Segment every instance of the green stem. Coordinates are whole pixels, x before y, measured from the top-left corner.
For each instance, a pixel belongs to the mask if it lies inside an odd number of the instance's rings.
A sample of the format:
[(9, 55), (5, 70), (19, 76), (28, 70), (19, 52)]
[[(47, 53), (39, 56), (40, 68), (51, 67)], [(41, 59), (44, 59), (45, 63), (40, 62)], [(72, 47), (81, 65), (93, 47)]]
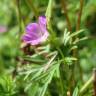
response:
[(93, 81), (94, 76), (92, 75), (90, 79), (86, 82), (80, 90), (80, 94), (84, 92), (87, 88)]
[(24, 22), (23, 22), (21, 13), (20, 6), (20, 0), (15, 0), (13, 6), (15, 7), (17, 18), (18, 23), (19, 27), (19, 32), (18, 36), (19, 34), (18, 38), (20, 39), (21, 35), (24, 31)]
[[(64, 89), (62, 76), (62, 71), (60, 69), (60, 81), (61, 93), (62, 95), (60, 96), (64, 96)], [(64, 59), (64, 55), (62, 51), (58, 46), (57, 49), (59, 52), (62, 58), (63, 59)], [(61, 67), (61, 69), (62, 69), (62, 68)]]
[(51, 17), (52, 13), (53, 1), (55, 0), (49, 0), (47, 9), (45, 15), (47, 19), (47, 26), (49, 26), (49, 24)]
[(20, 33), (22, 31), (21, 22), (21, 15), (20, 4), (20, 0), (17, 0), (17, 7), (18, 13), (18, 17), (19, 29)]
[(62, 73), (60, 72), (61, 73), (60, 76), (60, 81), (61, 93), (60, 92), (61, 96), (64, 96), (64, 89), (62, 77)]

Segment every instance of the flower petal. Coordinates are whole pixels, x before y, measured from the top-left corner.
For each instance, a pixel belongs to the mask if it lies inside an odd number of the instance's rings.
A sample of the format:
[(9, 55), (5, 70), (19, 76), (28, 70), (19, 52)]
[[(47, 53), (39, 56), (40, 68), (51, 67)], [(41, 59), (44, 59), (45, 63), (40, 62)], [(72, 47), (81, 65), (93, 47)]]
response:
[(7, 27), (5, 26), (0, 25), (0, 33), (3, 33), (7, 31)]
[(38, 36), (40, 29), (39, 25), (36, 23), (29, 23), (31, 24), (27, 25), (26, 29), (26, 33), (32, 36), (33, 37), (38, 38), (40, 36)]
[(47, 37), (48, 39), (49, 33), (47, 32), (45, 32), (43, 36), (35, 40), (32, 40), (26, 43), (30, 43), (32, 45), (37, 45), (45, 41), (46, 41)]
[(47, 24), (46, 17), (44, 16), (40, 16), (39, 19), (38, 24), (39, 22), (39, 25), (44, 27), (45, 29), (46, 27), (46, 22)]
[(23, 37), (22, 39), (27, 43), (33, 45), (37, 45), (45, 41), (46, 41), (46, 40), (49, 35), (49, 34), (46, 28), (46, 18), (44, 16), (40, 16), (38, 22), (39, 23), (30, 23), (26, 28), (26, 33)]
[(26, 34), (24, 36), (23, 34), (22, 40), (27, 41), (33, 40), (32, 39), (32, 37), (30, 35)]

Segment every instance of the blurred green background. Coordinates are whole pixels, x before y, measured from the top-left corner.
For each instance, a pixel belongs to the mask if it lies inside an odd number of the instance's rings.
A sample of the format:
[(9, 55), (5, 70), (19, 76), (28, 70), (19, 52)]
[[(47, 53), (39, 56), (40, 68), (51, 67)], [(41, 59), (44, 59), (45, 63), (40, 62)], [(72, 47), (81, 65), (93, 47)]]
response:
[[(18, 63), (17, 57), (22, 55), (23, 54), (21, 50), (19, 45), (20, 45), (22, 41), (20, 36), (25, 32), (25, 28), (27, 24), (36, 20), (36, 16), (37, 17), (41, 15), (45, 15), (46, 9), (48, 4), (48, 0), (0, 0), (0, 26), (2, 26), (6, 28), (6, 32), (0, 32), (0, 74), (1, 78), (4, 74), (4, 77), (6, 74), (10, 77), (15, 69), (15, 68)], [(88, 38), (88, 39), (79, 43), (78, 51), (79, 55), (79, 60), (82, 71), (84, 81), (85, 81), (91, 76), (93, 68), (95, 68), (96, 66), (96, 0), (84, 0), (84, 4), (81, 21), (80, 28), (83, 29), (87, 29), (79, 36), (87, 36)], [(66, 19), (63, 11), (61, 5), (60, 0), (54, 0), (52, 15), (51, 21), (52, 25), (58, 37), (59, 37), (67, 26)], [(80, 4), (79, 0), (66, 0), (68, 12), (69, 17), (71, 22), (72, 28), (72, 32), (74, 32), (76, 28), (77, 16), (79, 8), (79, 4)], [(20, 95), (21, 96), (26, 96), (24, 95)], [(0, 95), (0, 96), (4, 96), (2, 95)], [(20, 96), (18, 95), (16, 95), (16, 96)], [(10, 96), (12, 95), (7, 95)], [(30, 94), (29, 96), (31, 96)], [(22, 88), (21, 89), (22, 91)]]

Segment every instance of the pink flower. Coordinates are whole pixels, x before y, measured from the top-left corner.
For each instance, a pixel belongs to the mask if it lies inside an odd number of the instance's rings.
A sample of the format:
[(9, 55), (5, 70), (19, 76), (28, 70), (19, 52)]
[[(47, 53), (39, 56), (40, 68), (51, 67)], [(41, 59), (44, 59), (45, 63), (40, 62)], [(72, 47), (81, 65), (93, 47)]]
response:
[(7, 28), (4, 26), (0, 25), (0, 33), (3, 33), (7, 31)]
[(24, 39), (22, 40), (28, 44), (35, 45), (37, 45), (43, 43), (45, 40), (46, 42), (47, 37), (48, 39), (49, 34), (47, 30), (46, 25), (47, 21), (46, 23), (46, 17), (42, 16), (40, 16), (38, 22), (36, 23), (30, 23), (26, 28), (26, 33), (24, 34), (22, 39)]

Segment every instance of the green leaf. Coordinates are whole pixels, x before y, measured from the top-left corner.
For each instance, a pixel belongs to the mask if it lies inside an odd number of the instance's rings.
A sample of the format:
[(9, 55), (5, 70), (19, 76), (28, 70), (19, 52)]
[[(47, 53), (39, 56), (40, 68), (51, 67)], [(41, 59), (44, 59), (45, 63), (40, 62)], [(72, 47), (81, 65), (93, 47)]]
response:
[(65, 60), (66, 64), (71, 65), (73, 61), (74, 61), (78, 60), (74, 57), (65, 57), (64, 62)]
[(85, 31), (86, 30), (82, 29), (76, 32), (74, 32), (69, 36), (72, 37), (73, 37)]
[(31, 62), (39, 63), (43, 63), (46, 62), (46, 61), (43, 56), (35, 54), (35, 55), (22, 57), (25, 58), (23, 59)]
[(49, 0), (48, 6), (46, 12), (45, 17), (46, 15), (47, 21), (47, 25), (49, 22), (51, 17), (52, 11), (53, 1), (55, 0)]
[(41, 90), (39, 96), (44, 96), (47, 89), (48, 85), (51, 81), (53, 77), (55, 70), (54, 68), (49, 74), (47, 78), (47, 80), (45, 84)]
[(81, 41), (83, 41), (87, 39), (88, 39), (88, 37), (85, 37), (81, 38), (79, 40), (79, 38), (74, 41), (73, 44), (75, 44)]
[(67, 32), (67, 29), (65, 29), (63, 37), (63, 42), (65, 46), (70, 40), (70, 32)]
[(73, 95), (71, 96), (78, 96), (78, 93), (79, 91), (77, 86), (74, 90)]
[(32, 82), (30, 85), (30, 82), (26, 88), (25, 87), (25, 92), (28, 92), (28, 96), (36, 96), (37, 91), (39, 86), (37, 83), (32, 84)]

